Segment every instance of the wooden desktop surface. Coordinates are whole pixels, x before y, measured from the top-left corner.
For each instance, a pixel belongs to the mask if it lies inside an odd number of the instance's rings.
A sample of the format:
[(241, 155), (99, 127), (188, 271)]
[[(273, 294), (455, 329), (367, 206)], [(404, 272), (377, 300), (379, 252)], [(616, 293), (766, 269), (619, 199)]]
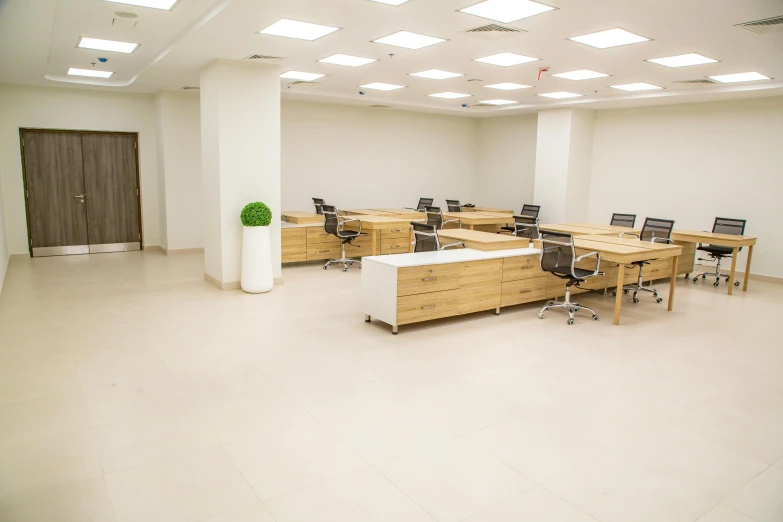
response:
[(286, 221), (296, 224), (323, 224), (324, 216), (315, 213), (302, 211), (283, 211), (282, 214)]
[(729, 247), (750, 246), (756, 244), (757, 238), (749, 236), (742, 236), (716, 233), (700, 231), (681, 230), (677, 229), (672, 232), (672, 239), (681, 241), (706, 243)]
[(462, 207), (462, 212), (486, 212), (506, 214), (512, 214), (516, 213), (512, 210), (492, 208), (490, 207), (477, 206), (473, 207)]
[(503, 225), (515, 222), (512, 215), (498, 213), (476, 212), (444, 212), (443, 215), (446, 220), (458, 219), (464, 224), (469, 226), (482, 225)]
[[(472, 230), (455, 228), (456, 229), (443, 229), (438, 232), (439, 238), (463, 242), (467, 248), (485, 251), (490, 251), (523, 248), (529, 248), (530, 244), (529, 240), (506, 235)], [(442, 239), (441, 243), (446, 243)]]
[(571, 234), (575, 236), (586, 235), (612, 235), (617, 236), (622, 232), (638, 234), (640, 230), (628, 227), (613, 227), (609, 225), (596, 226), (588, 224), (540, 224), (539, 229), (543, 231), (546, 230), (563, 233)]

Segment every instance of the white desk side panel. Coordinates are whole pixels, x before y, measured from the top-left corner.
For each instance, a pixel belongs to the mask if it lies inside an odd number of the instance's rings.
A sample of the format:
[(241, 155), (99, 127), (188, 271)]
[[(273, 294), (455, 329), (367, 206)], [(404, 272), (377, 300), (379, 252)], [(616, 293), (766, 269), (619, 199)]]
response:
[(391, 325), (396, 326), (397, 294), (397, 267), (376, 261), (366, 256), (362, 262), (361, 281), (362, 309), (363, 313)]

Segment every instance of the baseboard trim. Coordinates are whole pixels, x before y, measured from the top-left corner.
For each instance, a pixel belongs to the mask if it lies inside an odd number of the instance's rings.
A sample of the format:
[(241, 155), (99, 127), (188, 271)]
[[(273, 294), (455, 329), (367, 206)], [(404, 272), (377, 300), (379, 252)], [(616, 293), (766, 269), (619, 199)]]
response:
[[(755, 274), (751, 272), (750, 275), (750, 280), (754, 280), (764, 282), (783, 285), (783, 277), (770, 276), (759, 274)], [(707, 271), (713, 271), (715, 266), (708, 265), (694, 264), (694, 273), (696, 272), (698, 266), (698, 272)], [(745, 273), (737, 270), (735, 274), (736, 279), (741, 280), (744, 278)], [(730, 274), (730, 270), (722, 268), (720, 272), (728, 275)]]
[(280, 276), (281, 277), (275, 277), (274, 280), (274, 285), (278, 286), (283, 285), (284, 285), (284, 277)]
[(162, 247), (158, 245), (143, 245), (143, 250), (146, 251), (156, 251), (163, 252), (165, 255), (165, 249)]
[[(204, 276), (204, 280), (219, 289), (224, 291), (231, 290), (236, 290), (241, 289), (241, 281), (222, 282), (213, 277), (205, 272)], [(275, 277), (274, 280), (274, 286), (284, 285), (284, 277)]]
[(195, 254), (204, 254), (204, 248), (197, 248), (175, 249), (170, 249), (162, 248), (164, 255), (172, 255)]

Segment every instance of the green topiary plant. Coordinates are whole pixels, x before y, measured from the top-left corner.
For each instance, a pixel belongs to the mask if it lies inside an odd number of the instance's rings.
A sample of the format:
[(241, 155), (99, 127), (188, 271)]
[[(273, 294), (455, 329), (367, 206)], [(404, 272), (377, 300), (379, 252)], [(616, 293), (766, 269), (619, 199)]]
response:
[(243, 225), (248, 227), (267, 226), (271, 223), (272, 217), (272, 213), (268, 206), (261, 202), (253, 202), (245, 206), (241, 212), (241, 220)]

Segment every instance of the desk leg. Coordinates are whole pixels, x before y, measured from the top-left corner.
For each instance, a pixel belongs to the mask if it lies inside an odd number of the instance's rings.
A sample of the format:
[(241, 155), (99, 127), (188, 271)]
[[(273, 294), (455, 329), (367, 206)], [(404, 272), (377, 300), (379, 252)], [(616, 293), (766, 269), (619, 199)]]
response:
[(411, 225), (409, 235), (409, 253), (413, 253), (414, 245), (413, 247), (414, 237), (413, 227)]
[(735, 276), (736, 263), (739, 249), (735, 247), (733, 250), (731, 266), (730, 273), (730, 278), (727, 285), (728, 287), (728, 295), (732, 295), (733, 291)]
[(618, 269), (618, 278), (617, 282), (616, 295), (614, 315), (614, 325), (619, 325), (620, 321), (620, 317), (622, 304), (623, 294), (624, 276), (625, 268), (624, 264), (620, 263)]
[(474, 225), (470, 224), (472, 225), (468, 225), (468, 229), (471, 230), (475, 229), (474, 228)]
[(754, 245), (750, 245), (748, 249), (748, 257), (747, 257), (745, 274), (744, 276), (743, 291), (747, 291), (749, 279), (749, 276), (751, 268), (751, 262)]
[(676, 280), (678, 269), (679, 256), (673, 256), (672, 261), (670, 284), (669, 298), (668, 303), (668, 311), (672, 311), (673, 307), (674, 299), (676, 284)]
[(371, 251), (373, 256), (378, 255), (377, 248), (377, 230), (373, 229), (371, 232)]

